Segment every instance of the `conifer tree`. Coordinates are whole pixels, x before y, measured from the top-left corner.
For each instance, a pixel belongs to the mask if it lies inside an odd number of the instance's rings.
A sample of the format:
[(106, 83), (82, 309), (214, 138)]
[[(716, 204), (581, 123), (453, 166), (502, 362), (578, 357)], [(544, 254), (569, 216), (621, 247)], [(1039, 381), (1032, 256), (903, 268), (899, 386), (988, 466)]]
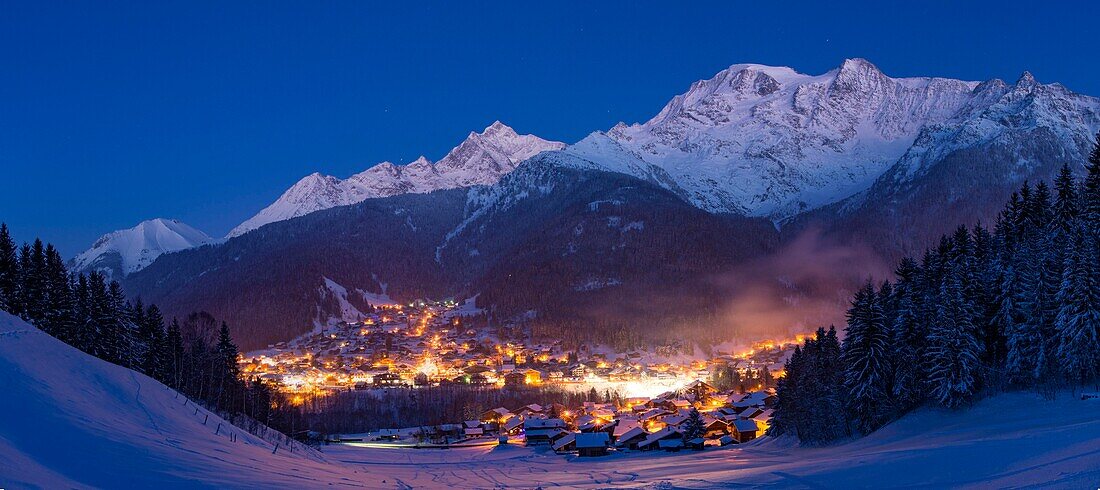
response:
[(1089, 156), (1086, 168), (1086, 174), (1082, 186), (1082, 213), (1087, 222), (1093, 234), (1100, 232), (1100, 132), (1098, 132), (1093, 148)]
[(891, 343), (895, 359), (893, 392), (899, 411), (905, 411), (916, 405), (922, 397), (923, 392), (922, 381), (921, 360), (924, 350), (926, 333), (918, 315), (918, 277), (920, 272), (916, 263), (913, 259), (906, 257), (900, 263), (895, 273), (898, 279), (894, 292), (897, 299), (897, 312), (891, 328)]
[(232, 341), (227, 323), (222, 322), (215, 351), (217, 364), (215, 371), (217, 378), (216, 382), (219, 390), (217, 403), (220, 407), (231, 410), (239, 410), (240, 398), (243, 392), (241, 382), (238, 360), (239, 349)]
[(17, 316), (21, 314), (16, 297), (17, 292), (16, 288), (20, 274), (18, 269), (19, 265), (16, 246), (5, 223), (0, 223), (0, 309)]
[(702, 417), (698, 409), (693, 407), (689, 412), (687, 420), (684, 423), (684, 427), (682, 431), (682, 438), (685, 443), (692, 440), (703, 436), (705, 428)]
[(976, 330), (971, 322), (973, 315), (963, 295), (961, 280), (959, 274), (949, 274), (941, 288), (941, 299), (938, 315), (932, 319), (928, 342), (929, 371), (927, 379), (931, 397), (945, 407), (954, 408), (968, 402), (975, 392), (978, 384), (979, 348), (975, 334)]
[(178, 320), (174, 319), (167, 330), (166, 337), (166, 348), (168, 372), (167, 375), (169, 386), (177, 390), (182, 390), (181, 381), (183, 374), (183, 366), (185, 351), (181, 330)]
[(1059, 308), (1055, 324), (1058, 338), (1057, 359), (1062, 370), (1070, 381), (1082, 383), (1094, 378), (1100, 369), (1100, 280), (1100, 271), (1096, 270), (1097, 257), (1100, 252), (1096, 247), (1096, 240), (1084, 239), (1085, 232), (1083, 228), (1070, 242), (1071, 248), (1067, 255), (1067, 262), (1057, 299)]
[(868, 283), (857, 292), (848, 313), (848, 323), (842, 353), (845, 366), (844, 385), (847, 392), (848, 409), (854, 419), (857, 429), (864, 433), (868, 433), (879, 427), (888, 415), (889, 391), (888, 380), (891, 368), (888, 362), (889, 337), (885, 328), (881, 304), (872, 284)]

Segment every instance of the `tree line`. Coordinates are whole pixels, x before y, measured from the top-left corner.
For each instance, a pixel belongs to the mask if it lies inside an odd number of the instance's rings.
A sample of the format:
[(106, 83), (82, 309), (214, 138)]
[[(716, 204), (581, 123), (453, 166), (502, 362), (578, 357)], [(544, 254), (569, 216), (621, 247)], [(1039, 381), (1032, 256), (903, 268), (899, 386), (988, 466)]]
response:
[(19, 317), (48, 334), (82, 351), (101, 359), (145, 374), (213, 408), (229, 414), (244, 414), (266, 423), (271, 422), (272, 389), (260, 379), (244, 381), (237, 364), (238, 350), (224, 321), (218, 326), (213, 317), (205, 313), (192, 313), (181, 323), (175, 319), (167, 326), (157, 305), (145, 306), (140, 299), (129, 301), (118, 283), (95, 271), (84, 274), (70, 273), (56, 248), (37, 239), (33, 243), (16, 246), (5, 223), (0, 225), (0, 309)]
[(1085, 178), (1080, 181), (1064, 165), (1051, 185), (1026, 183), (1009, 198), (991, 231), (979, 224), (971, 228), (961, 227), (924, 253), (922, 259), (903, 258), (897, 266), (895, 281), (864, 285), (853, 297), (842, 342), (834, 328), (820, 329), (792, 354), (778, 383), (778, 401), (771, 434), (794, 434), (807, 444), (823, 443), (855, 433), (867, 434), (924, 404), (953, 408), (968, 405), (983, 393), (1008, 389), (1035, 389), (1051, 398), (1061, 387), (1078, 387), (1097, 381), (1100, 370), (1100, 140), (1089, 155)]

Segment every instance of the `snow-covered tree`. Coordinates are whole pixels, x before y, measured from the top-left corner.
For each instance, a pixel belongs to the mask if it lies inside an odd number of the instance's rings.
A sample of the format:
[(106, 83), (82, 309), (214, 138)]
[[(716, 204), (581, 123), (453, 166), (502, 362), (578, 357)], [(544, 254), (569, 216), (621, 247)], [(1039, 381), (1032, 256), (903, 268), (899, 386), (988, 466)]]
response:
[(847, 393), (847, 407), (858, 429), (865, 434), (878, 428), (887, 419), (890, 409), (889, 395), (891, 390), (888, 384), (891, 372), (889, 345), (891, 339), (885, 327), (881, 302), (872, 284), (868, 283), (857, 292), (848, 313), (848, 321), (842, 352), (845, 368), (844, 383)]
[(1062, 370), (1071, 381), (1080, 383), (1094, 378), (1100, 369), (1100, 279), (1100, 271), (1097, 266), (1099, 251), (1096, 246), (1097, 240), (1085, 237), (1085, 229), (1076, 234), (1077, 240), (1072, 240), (1057, 300), (1059, 307), (1055, 324), (1058, 338), (1057, 359)]
[(972, 306), (966, 303), (959, 274), (949, 274), (941, 288), (939, 312), (936, 318), (932, 319), (927, 352), (929, 371), (927, 375), (927, 381), (931, 397), (944, 406), (954, 408), (968, 402), (975, 392), (978, 384), (979, 352), (979, 345), (975, 335), (976, 330), (971, 322), (973, 317)]

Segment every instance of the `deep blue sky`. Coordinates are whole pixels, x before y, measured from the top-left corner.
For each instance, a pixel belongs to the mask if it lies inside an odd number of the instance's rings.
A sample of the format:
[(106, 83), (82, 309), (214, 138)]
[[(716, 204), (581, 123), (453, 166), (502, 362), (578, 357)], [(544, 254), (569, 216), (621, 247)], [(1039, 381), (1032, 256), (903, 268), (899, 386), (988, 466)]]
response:
[(447, 1), (395, 7), (394, 2), (5, 2), (0, 24), (0, 214), (21, 241), (42, 235), (69, 256), (87, 247), (100, 234), (155, 217), (176, 217), (217, 237), (256, 212), (302, 176), (316, 170), (344, 177), (382, 160), (406, 162), (421, 154), (437, 160), (468, 133), (499, 119), (525, 133), (571, 142), (621, 121), (644, 121), (690, 84), (739, 61), (786, 65), (815, 75), (836, 67), (845, 57), (866, 57), (892, 76), (934, 75), (979, 80), (997, 77), (1013, 81), (1027, 68), (1043, 82), (1058, 81), (1077, 91), (1100, 96), (1100, 40), (1096, 2), (1028, 1), (994, 2), (852, 2), (775, 2), (562, 3), (552, 6)]

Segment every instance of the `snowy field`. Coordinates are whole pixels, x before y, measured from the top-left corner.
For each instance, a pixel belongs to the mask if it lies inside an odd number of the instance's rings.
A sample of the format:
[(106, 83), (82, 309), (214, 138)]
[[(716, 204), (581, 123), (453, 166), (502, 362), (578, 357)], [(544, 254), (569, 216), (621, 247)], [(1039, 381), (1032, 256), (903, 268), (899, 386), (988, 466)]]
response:
[(272, 444), (225, 425), (220, 419), (181, 401), (173, 392), (152, 379), (87, 356), (0, 311), (0, 488), (322, 488), (489, 488), (582, 487), (715, 488), (744, 487), (819, 488), (867, 488), (1018, 487), (1097, 488), (1100, 483), (1100, 401), (1080, 401), (1065, 395), (1050, 403), (1030, 394), (1009, 394), (986, 400), (967, 411), (921, 410), (863, 439), (828, 448), (799, 448), (784, 440), (761, 440), (741, 446), (682, 453), (622, 453), (603, 458), (584, 459), (518, 446), (430, 450), (325, 446), (321, 456), (281, 450), (274, 454)]

